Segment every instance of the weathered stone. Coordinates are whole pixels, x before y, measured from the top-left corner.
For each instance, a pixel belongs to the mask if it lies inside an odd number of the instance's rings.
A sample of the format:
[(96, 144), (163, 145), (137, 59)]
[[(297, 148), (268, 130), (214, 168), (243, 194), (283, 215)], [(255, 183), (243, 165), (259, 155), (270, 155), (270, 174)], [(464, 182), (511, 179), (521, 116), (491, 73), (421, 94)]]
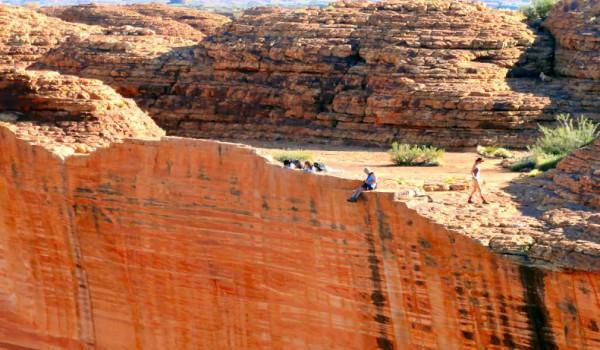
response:
[[(579, 79), (555, 78), (550, 82), (539, 81), (540, 72), (552, 73), (553, 42), (548, 33), (530, 30), (516, 13), (497, 11), (462, 2), (405, 1), (339, 4), (322, 9), (265, 9), (249, 11), (198, 43), (189, 43), (186, 34), (172, 36), (176, 29), (155, 30), (154, 22), (135, 22), (136, 26), (150, 28), (161, 34), (154, 36), (95, 35), (82, 40), (69, 40), (40, 60), (36, 66), (60, 70), (65, 73), (100, 79), (128, 97), (132, 97), (170, 134), (195, 137), (258, 138), (282, 138), (306, 141), (339, 142), (386, 145), (395, 140), (457, 148), (488, 144), (522, 147), (529, 144), (537, 134), (537, 125), (550, 123), (558, 112), (585, 114), (600, 121), (599, 82)], [(69, 21), (121, 26), (130, 13), (146, 16), (133, 7), (80, 6), (54, 14)], [(153, 55), (148, 49), (154, 41), (159, 49)], [(114, 45), (131, 45), (121, 49), (110, 48)], [(131, 76), (121, 77), (123, 71), (131, 72)]]
[(553, 179), (557, 186), (555, 190), (562, 196), (581, 203), (590, 206), (600, 209), (600, 138), (588, 146), (574, 152), (559, 163), (557, 167), (557, 171), (552, 173)]
[[(290, 171), (268, 163), (247, 147), (202, 140), (167, 138), (160, 141), (125, 140), (102, 151), (61, 161), (45, 150), (37, 149), (0, 125), (0, 293), (2, 297), (0, 342), (10, 348), (58, 349), (73, 348), (133, 349), (197, 348), (216, 349), (261, 348), (335, 349), (492, 348), (504, 339), (510, 348), (595, 348), (599, 345), (595, 330), (565, 333), (563, 329), (586, 329), (599, 322), (598, 273), (552, 271), (525, 265), (500, 256), (466, 235), (450, 231), (394, 200), (390, 193), (371, 193), (354, 205), (342, 205), (356, 181)], [(531, 235), (515, 236), (513, 227), (505, 229), (509, 256), (527, 256)], [(591, 258), (589, 249), (575, 241), (561, 259), (578, 265)], [(531, 248), (541, 255), (546, 246)], [(552, 252), (554, 242), (544, 242)]]
[(582, 78), (600, 79), (600, 20), (598, 16), (600, 12), (600, 4), (596, 1), (564, 0), (554, 7), (550, 15), (543, 25), (551, 31), (556, 40), (555, 63), (555, 69), (560, 75)]
[(105, 147), (112, 143), (121, 141), (126, 138), (154, 139), (164, 135), (164, 131), (157, 127), (153, 120), (138, 108), (132, 100), (123, 98), (112, 89), (99, 81), (61, 75), (55, 72), (26, 71), (17, 69), (0, 69), (0, 102), (0, 112), (7, 117), (0, 118), (0, 125), (12, 130), (20, 138), (50, 150), (62, 150), (56, 152), (67, 156), (73, 153), (88, 153), (100, 147)]

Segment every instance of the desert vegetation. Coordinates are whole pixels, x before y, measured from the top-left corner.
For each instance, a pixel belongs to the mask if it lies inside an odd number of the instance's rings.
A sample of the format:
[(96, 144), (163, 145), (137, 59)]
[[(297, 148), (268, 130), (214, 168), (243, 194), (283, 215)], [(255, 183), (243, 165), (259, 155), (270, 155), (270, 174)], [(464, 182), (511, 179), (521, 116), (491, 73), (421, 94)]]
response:
[(405, 144), (400, 144), (394, 141), (389, 152), (392, 161), (395, 165), (404, 166), (437, 166), (442, 163), (442, 159), (445, 153), (445, 150), (431, 146), (425, 146)]
[(521, 6), (520, 10), (526, 17), (528, 22), (532, 24), (538, 24), (546, 18), (558, 0), (531, 0), (530, 4), (525, 6)]
[(514, 156), (513, 155), (510, 151), (505, 148), (494, 146), (478, 146), (477, 149), (477, 153), (482, 156), (489, 158), (511, 158)]
[(288, 149), (277, 152), (273, 156), (273, 158), (278, 161), (283, 162), (286, 160), (291, 161), (295, 160), (304, 161), (311, 161), (313, 158), (313, 154), (308, 151), (300, 149)]
[(559, 124), (555, 127), (549, 127), (539, 126), (541, 134), (533, 146), (528, 147), (529, 155), (518, 160), (510, 166), (512, 171), (521, 171), (534, 169), (545, 171), (556, 167), (558, 163), (571, 152), (590, 143), (596, 138), (600, 136), (599, 127), (590, 120), (582, 116), (574, 120), (569, 114), (559, 114), (556, 119)]

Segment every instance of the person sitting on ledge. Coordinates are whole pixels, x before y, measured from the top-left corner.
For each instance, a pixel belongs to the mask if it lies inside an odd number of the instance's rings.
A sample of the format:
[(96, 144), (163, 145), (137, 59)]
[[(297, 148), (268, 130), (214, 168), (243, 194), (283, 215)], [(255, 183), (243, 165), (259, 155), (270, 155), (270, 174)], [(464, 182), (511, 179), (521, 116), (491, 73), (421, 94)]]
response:
[(488, 204), (482, 193), (481, 184), (481, 175), (480, 164), (484, 162), (483, 158), (479, 158), (476, 159), (474, 164), (471, 169), (472, 185), (471, 191), (469, 195), (468, 201), (469, 205), (473, 203), (472, 198), (474, 194), (478, 193), (481, 199), (483, 204)]
[(355, 189), (351, 197), (346, 201), (351, 202), (356, 202), (357, 200), (364, 191), (371, 191), (376, 189), (377, 185), (377, 179), (375, 173), (371, 171), (368, 167), (364, 167), (364, 171), (366, 175), (367, 173), (367, 177), (361, 186)]
[(284, 168), (289, 169), (294, 169), (294, 165), (292, 161), (287, 159), (286, 158), (283, 162)]
[(303, 169), (306, 172), (313, 173), (317, 172), (316, 171), (314, 167), (310, 161), (305, 161)]

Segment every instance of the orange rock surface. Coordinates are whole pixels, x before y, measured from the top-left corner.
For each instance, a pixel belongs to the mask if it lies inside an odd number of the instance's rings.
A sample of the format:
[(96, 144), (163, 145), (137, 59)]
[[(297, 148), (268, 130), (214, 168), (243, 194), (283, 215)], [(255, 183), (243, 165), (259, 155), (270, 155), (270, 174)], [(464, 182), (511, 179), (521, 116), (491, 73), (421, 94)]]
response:
[[(463, 132), (421, 133), (419, 137), (454, 136), (458, 145), (466, 134), (490, 138), (489, 128), (472, 126), (507, 115), (502, 133), (545, 118), (545, 107), (596, 111), (594, 80), (568, 79), (542, 84), (530, 78), (501, 79), (524, 49), (541, 50), (526, 57), (546, 57), (545, 47), (519, 43), (533, 35), (511, 16), (487, 11), (475, 5), (399, 1), (382, 5), (341, 3), (328, 10), (283, 11), (255, 9), (230, 27), (230, 32), (195, 47), (205, 20), (188, 18), (158, 34), (148, 27), (180, 18), (179, 12), (158, 6), (105, 8), (98, 26), (69, 23), (23, 9), (0, 6), (0, 67), (0, 348), (7, 349), (514, 349), (600, 349), (599, 215), (588, 207), (551, 209), (543, 220), (506, 217), (479, 230), (493, 209), (456, 208), (441, 202), (410, 207), (385, 191), (368, 193), (355, 205), (344, 201), (359, 181), (287, 170), (271, 163), (249, 147), (211, 141), (168, 137), (135, 102), (120, 95), (135, 96), (150, 112), (173, 113), (176, 126), (190, 109), (197, 109), (207, 133), (222, 132), (239, 120), (228, 119), (229, 112), (261, 101), (271, 107), (273, 121), (278, 119), (277, 108), (288, 108), (289, 131), (306, 130), (327, 137), (326, 131), (293, 124), (330, 85), (318, 87), (344, 70), (343, 88), (330, 97), (332, 109), (317, 112), (326, 123), (338, 120), (350, 139), (361, 140), (372, 130), (348, 119), (368, 109), (393, 111), (407, 99), (418, 110), (440, 108), (438, 98), (457, 98), (456, 86), (474, 86), (488, 80), (491, 91), (470, 90), (458, 110), (467, 112)], [(429, 27), (436, 24), (420, 14), (440, 16), (449, 29), (467, 25), (468, 39), (484, 33), (491, 41), (468, 41), (487, 48), (482, 62), (469, 51), (436, 47), (431, 53), (434, 60), (407, 56), (410, 62), (390, 62), (386, 67), (408, 67), (422, 60), (427, 85), (400, 75), (387, 82), (388, 70), (365, 76), (363, 63), (375, 67), (400, 56), (365, 31), (361, 37), (373, 47), (349, 47), (337, 40), (357, 38), (346, 32), (355, 22), (385, 31), (388, 18)], [(566, 158), (553, 174), (556, 193), (589, 205), (597, 205), (598, 141)], [(410, 125), (419, 133), (449, 117), (406, 119), (392, 113), (385, 118)], [(274, 29), (291, 35), (271, 50), (253, 43)], [(40, 67), (45, 64), (103, 81), (49, 72), (8, 68), (4, 65)], [(254, 72), (254, 50), (267, 50), (273, 59)], [(476, 117), (482, 111), (469, 109), (494, 102), (504, 113)], [(546, 228), (571, 224), (563, 219), (575, 215), (576, 236)], [(502, 25), (458, 22), (456, 17), (498, 19)], [(441, 72), (432, 68), (445, 54), (460, 54)], [(360, 94), (358, 77), (374, 83), (370, 98)], [(495, 41), (490, 28), (501, 29), (515, 41)], [(140, 19), (138, 27), (123, 26), (119, 19), (123, 14)], [(398, 99), (385, 94), (389, 86), (410, 93)], [(528, 183), (514, 190), (541, 194), (536, 183)], [(455, 81), (436, 90), (440, 78), (451, 71)], [(343, 66), (356, 58), (358, 49), (368, 60), (353, 67)], [(223, 122), (220, 126), (205, 112), (214, 106)], [(314, 15), (329, 13), (331, 22), (320, 23)], [(267, 83), (286, 98), (275, 100)], [(463, 45), (459, 37), (443, 38), (453, 45)], [(524, 70), (535, 69), (527, 60), (516, 65)], [(299, 30), (307, 33), (306, 41), (293, 39)], [(517, 144), (526, 133), (506, 136)], [(418, 30), (410, 34), (421, 39), (429, 37)], [(444, 45), (430, 36), (426, 45)], [(307, 51), (292, 49), (298, 44), (306, 45)], [(177, 38), (181, 29), (192, 36)], [(285, 94), (290, 91), (303, 91), (302, 96)], [(551, 100), (566, 91), (573, 95)], [(459, 114), (449, 119), (462, 124)], [(240, 55), (221, 56), (227, 50)]]
[(600, 209), (600, 139), (597, 139), (595, 142), (574, 152), (558, 164), (556, 172), (553, 175), (554, 182), (558, 185), (556, 190), (563, 196), (586, 205)]
[(570, 0), (564, 0), (553, 8), (548, 18), (543, 25), (550, 30), (556, 40), (555, 59), (555, 69), (560, 75), (600, 80), (600, 38), (598, 34), (600, 30), (600, 22), (598, 15), (600, 8), (600, 3), (596, 1)]
[(503, 349), (597, 349), (600, 345), (600, 277), (599, 273), (561, 272), (520, 265), (491, 252), (469, 238), (431, 223), (385, 193), (369, 195), (356, 205), (346, 205), (345, 199), (356, 182), (290, 171), (267, 163), (248, 148), (208, 141), (168, 138), (158, 141), (126, 141), (84, 156), (70, 157), (63, 161), (41, 148), (18, 139), (7, 128), (0, 128), (0, 283), (0, 343), (13, 348), (75, 349), (90, 346), (102, 349), (152, 349), (181, 348), (227, 349), (254, 348), (325, 349)]

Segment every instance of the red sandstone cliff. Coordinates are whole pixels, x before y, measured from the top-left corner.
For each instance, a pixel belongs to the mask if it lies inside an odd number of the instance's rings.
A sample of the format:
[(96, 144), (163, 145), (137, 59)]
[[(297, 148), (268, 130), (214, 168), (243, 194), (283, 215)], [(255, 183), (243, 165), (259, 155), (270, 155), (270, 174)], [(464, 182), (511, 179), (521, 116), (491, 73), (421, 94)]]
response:
[[(587, 236), (558, 237), (544, 222), (533, 222), (530, 227), (487, 227), (479, 232), (450, 230), (393, 199), (392, 193), (371, 193), (357, 205), (347, 206), (344, 200), (356, 182), (290, 171), (268, 163), (248, 147), (209, 141), (160, 137), (164, 134), (138, 106), (99, 81), (52, 73), (1, 68), (0, 81), (0, 347), (11, 349), (259, 349), (600, 349), (600, 280), (596, 230), (600, 227), (586, 207)], [(541, 50), (518, 64), (517, 76), (546, 61), (545, 45), (532, 46), (495, 37), (490, 28), (506, 30), (505, 35), (530, 36), (512, 16), (467, 5), (404, 3), (382, 5), (340, 5), (328, 10), (285, 11), (255, 10), (220, 35), (197, 45), (191, 40), (136, 27), (75, 25), (20, 9), (0, 7), (0, 17), (11, 25), (0, 30), (3, 63), (41, 62), (83, 75), (98, 77), (122, 93), (136, 97), (159, 121), (178, 130), (184, 121), (204, 118), (198, 136), (232, 128), (230, 122), (241, 122), (246, 137), (273, 133), (265, 118), (238, 120), (231, 113), (269, 105), (274, 124), (285, 121), (288, 133), (304, 130), (307, 137), (345, 130), (341, 139), (364, 140), (368, 132), (389, 132), (389, 124), (353, 119), (361, 109), (388, 108), (390, 120), (402, 119), (396, 107), (411, 108), (421, 119), (405, 121), (400, 130), (419, 130), (421, 140), (451, 134), (463, 146), (462, 136), (492, 137), (512, 128), (500, 115), (525, 128), (549, 109), (592, 111), (596, 82), (572, 78), (544, 85), (527, 78), (502, 79), (522, 50)], [(555, 181), (584, 203), (597, 205), (597, 143), (573, 154), (559, 165)], [(429, 18), (445, 19), (440, 28), (465, 30), (465, 43), (455, 36), (433, 40)], [(494, 106), (485, 117), (498, 123), (488, 129), (469, 106), (506, 102), (503, 114)], [(472, 100), (460, 95), (460, 107), (440, 107), (435, 104), (465, 88)], [(40, 26), (23, 26), (23, 45), (16, 45), (12, 37), (22, 19)], [(501, 26), (457, 21), (455, 17), (501, 20)], [(474, 45), (477, 34), (489, 36), (481, 51), (454, 47)], [(330, 90), (331, 101), (313, 115), (312, 104)], [(458, 123), (464, 111), (465, 124), (444, 133), (441, 120)], [(391, 20), (419, 30), (389, 33)], [(275, 27), (283, 40), (267, 50), (269, 34)], [(525, 252), (515, 240), (526, 236), (533, 239)], [(331, 114), (328, 128), (309, 127)], [(587, 97), (573, 102), (563, 96), (565, 91)], [(512, 133), (508, 137), (519, 143), (526, 133)], [(74, 28), (85, 28), (85, 36), (70, 32)], [(282, 120), (277, 108), (291, 111)], [(382, 41), (373, 40), (372, 33), (382, 34)], [(276, 98), (287, 95), (285, 105)]]
[[(4, 72), (0, 96), (17, 91), (21, 98), (3, 109), (0, 137), (0, 345), (7, 348), (32, 349), (238, 349), (242, 348), (331, 349), (505, 349), (597, 349), (600, 345), (600, 278), (597, 271), (575, 272), (553, 270), (547, 261), (540, 267), (515, 262), (492, 252), (466, 235), (451, 231), (426, 219), (393, 198), (392, 193), (373, 193), (354, 206), (344, 202), (355, 181), (291, 171), (267, 162), (248, 147), (210, 141), (175, 138), (162, 138), (146, 114), (98, 82), (48, 73)], [(58, 147), (77, 137), (99, 137), (112, 144), (85, 155), (64, 155)], [(61, 130), (78, 130), (72, 134), (56, 134)]]
[(0, 343), (29, 348), (78, 348), (87, 345), (108, 349), (223, 348), (395, 349), (426, 348), (545, 348), (594, 349), (598, 347), (598, 273), (557, 273), (518, 265), (493, 254), (467, 238), (430, 223), (384, 193), (369, 196), (365, 205), (341, 206), (351, 185), (343, 180), (288, 171), (268, 164), (247, 148), (199, 140), (168, 139), (158, 142), (127, 141), (85, 157), (67, 158), (64, 162), (47, 152), (24, 143), (2, 127), (0, 165), (0, 229), (2, 240), (2, 317)]

